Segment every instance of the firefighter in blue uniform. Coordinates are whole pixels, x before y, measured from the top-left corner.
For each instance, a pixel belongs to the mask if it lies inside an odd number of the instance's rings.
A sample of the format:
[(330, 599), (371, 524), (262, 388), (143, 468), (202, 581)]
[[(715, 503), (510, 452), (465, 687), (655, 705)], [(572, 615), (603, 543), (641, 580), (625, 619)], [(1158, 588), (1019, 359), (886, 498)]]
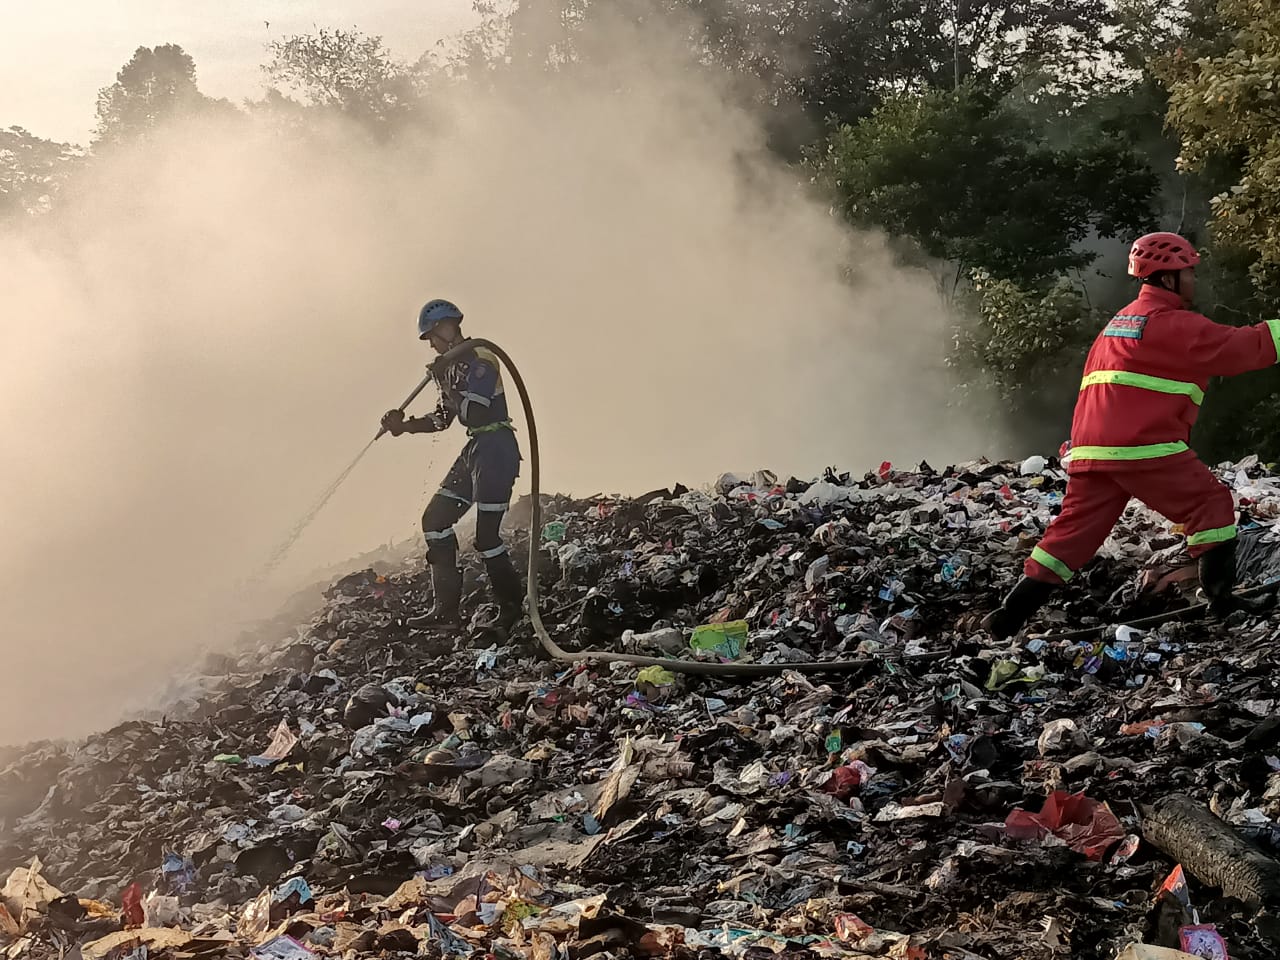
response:
[[(521, 617), (523, 590), (520, 579), (499, 531), (518, 475), (521, 456), (508, 410), (498, 358), (486, 348), (477, 347), (435, 372), (441, 398), (433, 414), (407, 419), (401, 410), (391, 410), (382, 419), (382, 426), (393, 436), (409, 433), (435, 433), (448, 428), (456, 418), (466, 429), (470, 438), (421, 517), (435, 597), (433, 607), (425, 617), (417, 618), (413, 625), (454, 627), (459, 625), (462, 583), (454, 525), (474, 503), (477, 510), (475, 545), (485, 564), (492, 592), (501, 610), (499, 626), (508, 631)], [(437, 354), (443, 354), (465, 342), (460, 325), (464, 314), (451, 302), (432, 299), (420, 311), (418, 325), (420, 339), (429, 341)]]

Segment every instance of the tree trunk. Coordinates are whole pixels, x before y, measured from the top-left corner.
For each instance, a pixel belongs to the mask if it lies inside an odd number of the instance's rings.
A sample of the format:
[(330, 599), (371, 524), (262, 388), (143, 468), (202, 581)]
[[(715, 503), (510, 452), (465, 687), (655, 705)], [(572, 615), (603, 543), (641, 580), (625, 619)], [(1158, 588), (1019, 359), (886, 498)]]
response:
[(1157, 801), (1143, 821), (1142, 830), (1147, 840), (1172, 859), (1180, 863), (1189, 874), (1202, 883), (1220, 887), (1227, 896), (1236, 898), (1253, 907), (1280, 902), (1280, 863), (1237, 834), (1230, 825), (1216, 817), (1203, 805), (1183, 795), (1171, 795)]

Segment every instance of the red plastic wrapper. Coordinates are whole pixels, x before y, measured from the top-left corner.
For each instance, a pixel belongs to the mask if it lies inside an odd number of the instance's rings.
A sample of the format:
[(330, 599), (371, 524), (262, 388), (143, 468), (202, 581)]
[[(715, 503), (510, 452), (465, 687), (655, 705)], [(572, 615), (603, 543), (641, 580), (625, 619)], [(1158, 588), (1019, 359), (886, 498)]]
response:
[(1187, 911), (1191, 911), (1191, 901), (1183, 867), (1179, 863), (1164, 881), (1157, 895), (1167, 893), (1178, 901)]
[(876, 771), (861, 760), (854, 760), (848, 764), (839, 767), (832, 771), (831, 777), (823, 783), (821, 789), (842, 801), (850, 798), (860, 786), (868, 781), (874, 776)]
[(834, 926), (837, 937), (843, 941), (857, 944), (875, 932), (874, 928), (854, 914), (844, 913), (834, 916)]
[(1208, 960), (1230, 960), (1225, 942), (1213, 924), (1183, 926), (1179, 931), (1181, 949), (1186, 953)]
[(1024, 810), (1014, 810), (1006, 819), (1006, 836), (1011, 839), (1024, 840), (1042, 839), (1050, 834), (1062, 840), (1072, 850), (1086, 855), (1090, 860), (1100, 861), (1109, 849), (1125, 837), (1124, 829), (1106, 804), (1086, 797), (1083, 793), (1071, 794), (1066, 791), (1056, 791), (1047, 798), (1040, 813), (1034, 814)]
[(830, 794), (841, 800), (845, 800), (852, 796), (862, 782), (862, 775), (858, 770), (850, 766), (842, 766), (835, 769), (829, 779), (820, 787), (825, 793)]
[(1165, 721), (1161, 719), (1152, 719), (1137, 722), (1124, 724), (1120, 728), (1120, 734), (1127, 736), (1132, 736), (1145, 735), (1149, 730), (1165, 726)]
[(140, 885), (135, 882), (127, 887), (122, 893), (121, 897), (122, 905), (122, 911), (126, 928), (142, 928), (145, 924), (146, 918), (142, 903), (142, 893)]

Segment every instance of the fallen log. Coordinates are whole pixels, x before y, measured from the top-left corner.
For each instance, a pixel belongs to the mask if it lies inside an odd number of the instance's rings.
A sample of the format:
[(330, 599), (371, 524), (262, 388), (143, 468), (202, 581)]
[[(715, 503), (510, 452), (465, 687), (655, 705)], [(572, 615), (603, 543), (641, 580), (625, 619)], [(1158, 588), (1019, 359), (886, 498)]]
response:
[(1203, 805), (1184, 795), (1175, 794), (1162, 798), (1151, 807), (1142, 823), (1143, 834), (1151, 844), (1177, 862), (1193, 877), (1203, 883), (1221, 888), (1225, 895), (1238, 899), (1252, 907), (1280, 903), (1280, 863), (1237, 834), (1231, 826), (1214, 815)]

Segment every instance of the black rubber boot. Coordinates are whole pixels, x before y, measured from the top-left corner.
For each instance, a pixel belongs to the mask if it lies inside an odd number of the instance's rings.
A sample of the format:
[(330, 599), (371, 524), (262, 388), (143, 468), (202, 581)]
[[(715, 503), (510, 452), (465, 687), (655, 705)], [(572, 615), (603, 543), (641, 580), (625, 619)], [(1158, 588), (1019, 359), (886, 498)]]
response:
[(1210, 615), (1221, 618), (1230, 614), (1235, 608), (1232, 596), (1236, 582), (1235, 541), (1231, 540), (1218, 545), (1207, 551), (1198, 558), (1198, 566), (1201, 589), (1208, 603)]
[(1237, 575), (1236, 560), (1236, 540), (1230, 540), (1222, 543), (1205, 552), (1198, 559), (1201, 589), (1207, 601), (1210, 615), (1217, 618), (1224, 618), (1238, 610), (1254, 613), (1263, 613), (1272, 609), (1276, 602), (1275, 590), (1271, 590), (1262, 595), (1247, 598), (1234, 595)]
[(428, 559), (431, 569), (434, 602), (431, 609), (424, 615), (408, 619), (405, 623), (412, 628), (450, 627), (456, 628), (461, 626), (460, 604), (463, 585), (462, 576), (457, 564), (457, 541), (449, 542), (441, 541), (428, 548)]
[(497, 556), (485, 558), (484, 562), (489, 579), (491, 591), (500, 608), (499, 618), (495, 625), (508, 633), (520, 621), (523, 611), (524, 587), (508, 552)]
[(1017, 634), (1034, 613), (1040, 608), (1053, 592), (1056, 585), (1023, 576), (1004, 600), (1001, 607), (989, 614), (983, 621), (983, 627), (997, 640), (1002, 642)]

